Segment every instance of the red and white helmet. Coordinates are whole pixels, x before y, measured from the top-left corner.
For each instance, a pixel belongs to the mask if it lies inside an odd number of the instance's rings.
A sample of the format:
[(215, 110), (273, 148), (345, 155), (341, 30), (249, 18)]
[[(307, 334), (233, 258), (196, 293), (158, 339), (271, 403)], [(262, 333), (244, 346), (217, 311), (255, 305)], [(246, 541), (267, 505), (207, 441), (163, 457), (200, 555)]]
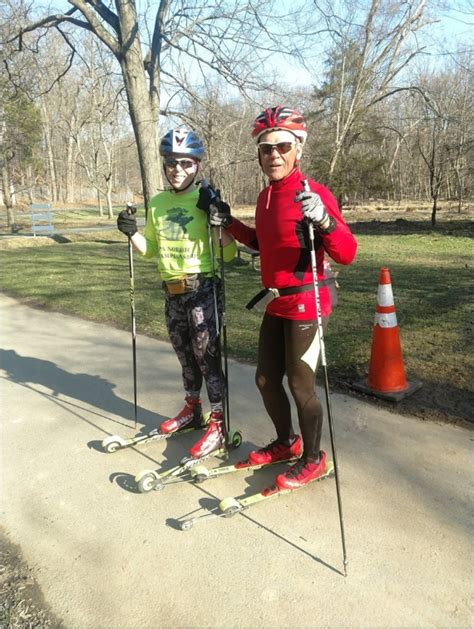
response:
[(307, 137), (307, 128), (306, 123), (302, 114), (295, 110), (281, 106), (274, 106), (276, 107), (267, 108), (258, 115), (254, 122), (254, 126), (252, 132), (252, 136), (258, 141), (262, 134), (270, 130), (283, 130), (291, 132), (294, 135), (304, 144)]

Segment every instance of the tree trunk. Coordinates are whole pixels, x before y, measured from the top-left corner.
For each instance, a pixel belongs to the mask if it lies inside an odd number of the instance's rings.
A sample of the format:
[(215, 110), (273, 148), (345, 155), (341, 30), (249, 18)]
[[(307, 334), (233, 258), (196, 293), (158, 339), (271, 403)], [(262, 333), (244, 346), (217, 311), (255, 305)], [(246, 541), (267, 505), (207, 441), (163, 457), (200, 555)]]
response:
[[(74, 149), (75, 143), (73, 134), (70, 130), (69, 137), (67, 138), (66, 157), (66, 165), (65, 190), (64, 199), (66, 203), (74, 203), (74, 170), (75, 166), (74, 161)], [(70, 129), (75, 129), (76, 115), (73, 113)]]
[[(150, 97), (143, 69), (143, 62), (141, 58), (140, 50), (132, 46), (123, 58), (121, 63), (128, 101), (131, 120), (138, 149), (139, 160), (143, 189), (145, 208), (148, 209), (151, 198), (162, 189), (162, 183), (158, 139), (158, 118), (157, 95)], [(156, 100), (156, 106), (152, 101)]]
[(114, 218), (113, 210), (112, 197), (112, 173), (110, 173), (106, 181), (106, 196), (108, 216), (109, 220)]
[(27, 194), (30, 206), (33, 202), (33, 190), (35, 183), (35, 179), (31, 165), (30, 164), (27, 168), (27, 181), (28, 183)]
[(102, 197), (100, 192), (97, 188), (96, 193), (97, 191), (97, 201), (99, 208), (99, 216), (102, 217), (103, 217), (103, 208)]
[(431, 215), (431, 223), (433, 227), (436, 225), (437, 202), (438, 198), (436, 195), (433, 199), (433, 203)]
[(433, 172), (433, 175), (431, 189), (431, 194), (433, 201), (432, 211), (431, 216), (431, 223), (433, 227), (436, 225), (437, 203), (439, 198), (439, 194), (441, 187), (442, 180), (442, 176), (437, 174)]
[(54, 158), (51, 141), (51, 138), (47, 129), (45, 131), (45, 141), (46, 145), (48, 162), (50, 174), (50, 195), (53, 202), (57, 200), (56, 196), (57, 190), (56, 173), (55, 169)]
[(50, 174), (50, 191), (51, 199), (53, 202), (57, 201), (57, 182), (56, 173), (52, 143), (52, 131), (50, 121), (48, 117), (47, 109), (43, 99), (41, 105), (42, 106), (44, 129), (44, 138)]
[(16, 195), (14, 183), (11, 180), (10, 183), (10, 187), (9, 187), (11, 198), (12, 205), (15, 206), (17, 203), (17, 195)]
[(13, 205), (12, 198), (10, 192), (9, 176), (8, 163), (5, 157), (2, 161), (2, 186), (4, 202), (6, 208), (7, 214), (7, 224), (10, 228), (13, 233), (14, 231), (15, 223), (15, 219), (13, 209)]

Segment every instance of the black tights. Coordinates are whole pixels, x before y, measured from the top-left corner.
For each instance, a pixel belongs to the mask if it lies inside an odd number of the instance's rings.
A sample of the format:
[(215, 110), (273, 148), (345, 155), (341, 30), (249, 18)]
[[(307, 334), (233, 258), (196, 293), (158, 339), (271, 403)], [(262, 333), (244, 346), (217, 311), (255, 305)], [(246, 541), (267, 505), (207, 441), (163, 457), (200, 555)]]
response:
[[(316, 461), (319, 456), (323, 415), (322, 405), (316, 394), (315, 385), (316, 364), (319, 359), (317, 325), (316, 321), (289, 320), (265, 314), (260, 329), (256, 383), (262, 396), (265, 407), (275, 427), (278, 439), (284, 441), (290, 439), (293, 435), (290, 401), (283, 385), (283, 378), (286, 373), (291, 394), (295, 401), (303, 444), (303, 457), (305, 461)], [(311, 352), (307, 352), (314, 340), (315, 344)], [(327, 316), (323, 320), (324, 330), (327, 325)], [(303, 360), (305, 354), (309, 364)]]

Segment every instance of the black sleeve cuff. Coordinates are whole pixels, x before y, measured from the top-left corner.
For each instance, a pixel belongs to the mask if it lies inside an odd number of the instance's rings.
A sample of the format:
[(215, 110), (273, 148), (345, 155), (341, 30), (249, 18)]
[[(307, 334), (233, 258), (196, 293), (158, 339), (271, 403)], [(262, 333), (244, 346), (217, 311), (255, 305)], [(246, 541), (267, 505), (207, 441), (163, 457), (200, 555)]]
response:
[(337, 225), (336, 221), (333, 216), (329, 215), (329, 223), (328, 228), (324, 229), (320, 226), (318, 226), (318, 230), (322, 235), (326, 235), (330, 234), (336, 229)]

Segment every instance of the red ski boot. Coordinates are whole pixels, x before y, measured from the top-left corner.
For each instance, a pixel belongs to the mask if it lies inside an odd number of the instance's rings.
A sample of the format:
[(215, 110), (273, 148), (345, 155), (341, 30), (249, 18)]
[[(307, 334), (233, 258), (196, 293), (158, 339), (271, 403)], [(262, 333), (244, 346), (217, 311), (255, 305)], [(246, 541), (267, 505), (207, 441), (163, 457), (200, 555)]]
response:
[(203, 420), (201, 402), (200, 398), (195, 398), (188, 395), (185, 399), (185, 405), (178, 415), (175, 417), (165, 421), (160, 426), (160, 433), (167, 434), (176, 432), (185, 427), (193, 424), (197, 427), (201, 425)]
[(324, 475), (326, 471), (326, 455), (325, 451), (320, 451), (320, 460), (318, 464), (314, 463), (306, 462), (302, 459), (300, 459), (284, 473), (280, 474), (276, 477), (276, 486), (281, 490), (290, 490), (297, 489)]
[(225, 441), (222, 424), (222, 413), (213, 411), (211, 414), (207, 430), (201, 438), (189, 451), (190, 455), (195, 459), (199, 459), (224, 446)]
[(292, 444), (288, 445), (278, 440), (274, 441), (257, 451), (250, 452), (248, 459), (249, 463), (256, 465), (270, 464), (274, 462), (287, 460), (296, 457), (300, 457), (302, 452), (302, 442), (301, 437), (298, 435), (294, 437)]

